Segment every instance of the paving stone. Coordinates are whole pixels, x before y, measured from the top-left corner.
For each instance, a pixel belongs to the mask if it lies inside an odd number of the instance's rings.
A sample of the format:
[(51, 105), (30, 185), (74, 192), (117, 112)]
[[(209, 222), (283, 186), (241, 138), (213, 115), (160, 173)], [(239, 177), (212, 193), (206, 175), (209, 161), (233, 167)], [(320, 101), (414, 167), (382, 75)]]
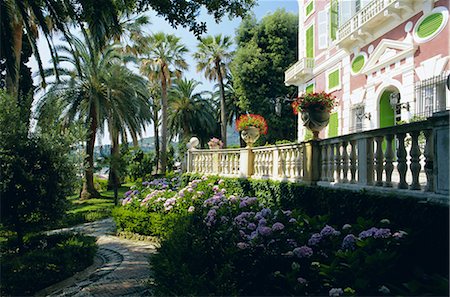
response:
[(113, 236), (115, 228), (114, 223), (112, 219), (106, 219), (74, 227), (51, 231), (48, 233), (69, 232), (78, 232), (97, 237), (97, 243), (99, 247), (96, 256), (101, 259), (103, 264), (92, 273), (82, 280), (78, 280), (67, 287), (58, 289), (47, 296), (94, 297), (129, 296), (152, 296), (151, 291), (148, 285), (151, 272), (148, 262), (148, 256), (156, 251), (155, 244), (149, 242), (129, 240)]

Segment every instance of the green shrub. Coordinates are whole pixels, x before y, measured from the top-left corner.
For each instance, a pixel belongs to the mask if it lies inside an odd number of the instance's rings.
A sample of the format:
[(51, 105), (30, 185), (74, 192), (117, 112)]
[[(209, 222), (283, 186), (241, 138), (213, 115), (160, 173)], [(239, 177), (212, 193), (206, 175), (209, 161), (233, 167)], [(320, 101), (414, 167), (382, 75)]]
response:
[(56, 283), (69, 277), (76, 272), (84, 269), (93, 263), (93, 258), (97, 248), (94, 237), (69, 234), (65, 233), (48, 236), (34, 236), (25, 240), (25, 249), (22, 254), (18, 254), (14, 249), (14, 244), (2, 247), (1, 276), (1, 291), (2, 295), (9, 295), (18, 296), (31, 295), (40, 290), (52, 284)]

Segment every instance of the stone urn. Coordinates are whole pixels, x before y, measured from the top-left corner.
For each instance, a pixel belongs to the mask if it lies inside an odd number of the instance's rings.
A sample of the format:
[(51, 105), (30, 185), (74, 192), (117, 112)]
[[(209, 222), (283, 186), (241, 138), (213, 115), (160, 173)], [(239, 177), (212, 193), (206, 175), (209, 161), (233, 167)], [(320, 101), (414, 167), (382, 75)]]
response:
[(260, 135), (260, 131), (257, 127), (251, 126), (250, 126), (245, 129), (241, 131), (241, 137), (247, 145), (247, 147), (252, 147), (255, 142), (259, 139)]
[(301, 117), (304, 124), (303, 125), (308, 129), (313, 132), (313, 139), (319, 139), (318, 135), (321, 130), (322, 130), (328, 125), (330, 117), (330, 113), (324, 110), (306, 110), (301, 112)]

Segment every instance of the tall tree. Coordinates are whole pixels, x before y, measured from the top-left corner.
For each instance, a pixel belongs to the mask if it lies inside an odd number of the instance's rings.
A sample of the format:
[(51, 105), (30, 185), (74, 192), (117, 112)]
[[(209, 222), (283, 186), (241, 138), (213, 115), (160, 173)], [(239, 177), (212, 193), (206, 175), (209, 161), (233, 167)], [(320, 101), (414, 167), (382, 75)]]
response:
[(194, 55), (194, 57), (197, 61), (197, 71), (203, 71), (207, 79), (217, 81), (219, 85), (220, 95), (220, 106), (221, 114), (220, 118), (221, 128), (221, 137), (225, 147), (227, 143), (226, 127), (227, 127), (225, 96), (224, 79), (227, 75), (228, 67), (232, 55), (230, 51), (230, 48), (232, 44), (231, 37), (219, 35), (213, 36), (208, 36), (201, 39), (197, 46), (197, 51)]
[(203, 93), (196, 93), (195, 89), (200, 83), (194, 80), (180, 79), (175, 81), (173, 86), (169, 92), (169, 107), (168, 120), (171, 137), (180, 136), (180, 142), (186, 142), (193, 135), (198, 136), (204, 142), (208, 140), (213, 134), (215, 132), (216, 120), (214, 116), (214, 108), (208, 99), (202, 97)]
[[(73, 51), (67, 46), (59, 47), (60, 55), (59, 60), (72, 65), (73, 69), (59, 69), (64, 76), (54, 82), (41, 101), (41, 105), (52, 104), (56, 101), (60, 101), (63, 108), (63, 115), (70, 122), (77, 119), (83, 120), (87, 128), (85, 167), (83, 186), (81, 198), (86, 199), (100, 196), (93, 186), (93, 158), (94, 146), (97, 132), (103, 130), (105, 122), (109, 121), (114, 129), (119, 130), (118, 126), (126, 125), (136, 130), (141, 123), (142, 116), (139, 114), (150, 107), (145, 105), (148, 98), (145, 92), (145, 82), (123, 66), (116, 47), (108, 46), (101, 52), (86, 46), (82, 40), (73, 37), (72, 43), (77, 53), (77, 57), (73, 57)], [(79, 62), (84, 72), (79, 73), (76, 69)], [(119, 123), (114, 127), (114, 121)], [(115, 130), (113, 136), (117, 134)]]
[(284, 71), (291, 65), (297, 61), (298, 29), (298, 17), (294, 14), (282, 10), (278, 10), (265, 17), (259, 22), (254, 18), (249, 18), (243, 21), (238, 29), (236, 38), (237, 46), (233, 60), (230, 67), (233, 75), (233, 85), (239, 99), (239, 105), (245, 111), (260, 114), (265, 117), (269, 125), (268, 134), (261, 136), (261, 141), (272, 143), (280, 139), (294, 140), (296, 136), (296, 118), (293, 114), (289, 104), (285, 103), (282, 107), (283, 117), (278, 117), (273, 110), (277, 97), (283, 96), (296, 92), (295, 87), (286, 87), (284, 83)]
[(141, 73), (146, 73), (149, 77), (150, 80), (157, 77), (160, 83), (161, 89), (161, 108), (162, 118), (161, 153), (161, 173), (165, 173), (167, 164), (168, 119), (168, 101), (167, 94), (168, 88), (171, 85), (172, 77), (181, 77), (182, 71), (187, 69), (188, 66), (184, 58), (184, 54), (188, 52), (187, 48), (182, 44), (180, 43), (180, 39), (174, 35), (161, 32), (153, 34), (149, 38), (149, 46), (146, 58), (142, 59), (141, 69)]

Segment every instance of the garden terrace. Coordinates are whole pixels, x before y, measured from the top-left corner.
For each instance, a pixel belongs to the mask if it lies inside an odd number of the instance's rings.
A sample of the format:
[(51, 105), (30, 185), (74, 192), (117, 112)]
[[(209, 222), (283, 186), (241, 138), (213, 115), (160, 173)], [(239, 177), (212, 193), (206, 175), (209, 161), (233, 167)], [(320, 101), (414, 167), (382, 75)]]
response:
[(449, 121), (448, 112), (436, 113), (428, 120), (357, 133), (321, 140), (315, 140), (294, 144), (278, 145), (250, 148), (215, 150), (190, 150), (187, 154), (187, 166), (186, 171), (190, 173), (211, 174), (223, 176), (278, 180), (283, 181), (297, 181), (327, 187), (339, 187), (357, 190), (365, 189), (370, 191), (397, 193), (411, 196), (424, 197), (448, 204), (449, 185), (448, 181)]

